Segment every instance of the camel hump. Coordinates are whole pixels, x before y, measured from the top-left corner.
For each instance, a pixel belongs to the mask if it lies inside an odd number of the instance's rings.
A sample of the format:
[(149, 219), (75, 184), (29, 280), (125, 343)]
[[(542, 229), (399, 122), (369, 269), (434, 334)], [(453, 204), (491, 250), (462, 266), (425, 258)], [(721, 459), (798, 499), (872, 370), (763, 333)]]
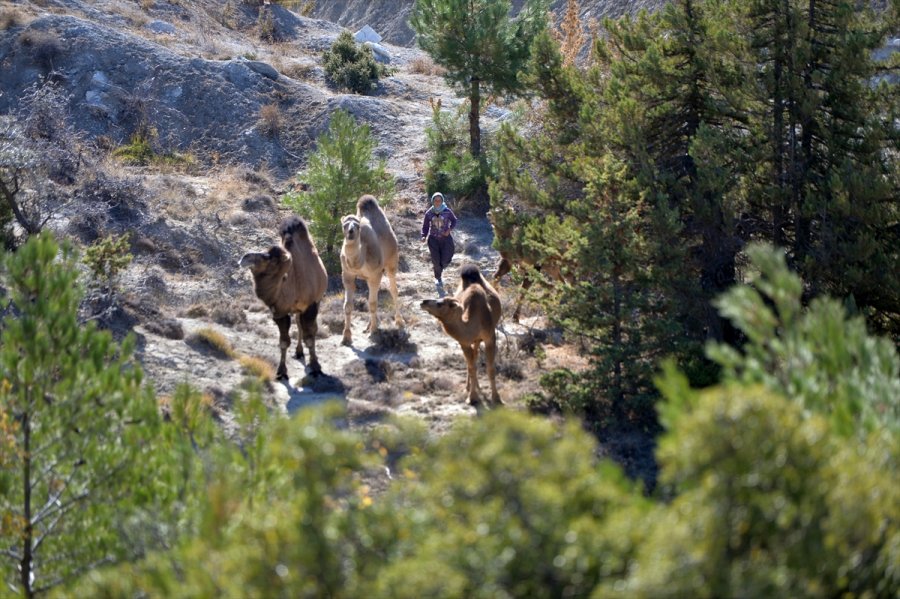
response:
[(467, 288), (472, 284), (483, 284), (483, 277), (477, 265), (469, 263), (462, 266), (460, 272), (463, 290)]
[(360, 197), (357, 204), (357, 210), (359, 214), (368, 216), (370, 212), (381, 212), (381, 209), (375, 197), (369, 194), (365, 194)]
[(490, 294), (496, 294), (496, 292), (484, 277), (477, 265), (472, 263), (467, 263), (462, 266), (460, 271), (461, 287), (464, 290), (473, 284), (477, 284), (481, 286)]
[(279, 235), (282, 240), (293, 235), (298, 234), (308, 238), (309, 234), (306, 224), (302, 219), (296, 216), (291, 216), (283, 221), (279, 229)]

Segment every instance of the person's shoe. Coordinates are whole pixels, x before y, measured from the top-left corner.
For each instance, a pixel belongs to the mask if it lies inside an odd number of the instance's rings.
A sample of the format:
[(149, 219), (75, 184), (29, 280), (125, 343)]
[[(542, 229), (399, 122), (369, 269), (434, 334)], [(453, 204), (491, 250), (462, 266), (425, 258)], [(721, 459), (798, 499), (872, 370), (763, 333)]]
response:
[(438, 293), (440, 297), (444, 297), (445, 293), (445, 291), (443, 286), (443, 282), (439, 279), (435, 279), (435, 286)]

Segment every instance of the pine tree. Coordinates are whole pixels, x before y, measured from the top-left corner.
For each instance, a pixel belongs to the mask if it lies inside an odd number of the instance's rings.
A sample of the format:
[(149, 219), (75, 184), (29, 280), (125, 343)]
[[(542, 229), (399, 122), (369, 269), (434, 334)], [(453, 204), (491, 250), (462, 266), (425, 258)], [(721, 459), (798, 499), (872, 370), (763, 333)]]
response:
[(369, 125), (358, 125), (352, 115), (342, 110), (337, 110), (332, 115), (328, 130), (317, 141), (317, 148), (310, 156), (306, 170), (298, 176), (309, 190), (286, 194), (283, 199), (285, 204), (309, 221), (312, 236), (324, 250), (322, 257), (327, 269), (339, 268), (338, 254), (341, 233), (340, 218), (347, 214), (355, 214), (357, 200), (362, 194), (369, 193), (375, 195), (383, 206), (389, 201), (393, 192), (393, 181), (386, 172), (384, 159), (373, 165), (373, 152), (378, 142), (371, 136)]
[(709, 301), (736, 282), (736, 257), (742, 241), (736, 231), (737, 214), (742, 210), (733, 191), (750, 148), (745, 134), (749, 96), (738, 59), (743, 48), (725, 26), (730, 16), (719, 3), (700, 0), (678, 0), (667, 5), (658, 15), (642, 15), (635, 21), (608, 22), (609, 38), (599, 47), (601, 64), (609, 73), (603, 95), (608, 107), (604, 114), (605, 123), (599, 133), (615, 154), (625, 157), (635, 176), (678, 211), (684, 227), (684, 243), (690, 254), (689, 264), (697, 285), (682, 300), (694, 305), (690, 334), (698, 337), (733, 338), (733, 330), (714, 312)]
[(546, 28), (547, 0), (527, 0), (514, 20), (510, 18), (511, 5), (509, 0), (417, 0), (410, 16), (409, 23), (417, 35), (417, 43), (439, 64), (447, 69), (446, 80), (470, 100), (469, 122), (471, 154), (477, 158), (481, 155), (481, 136), (480, 125), (481, 99), (484, 94), (515, 94), (522, 89), (517, 77), (529, 58), (531, 43), (535, 35)]
[(754, 130), (768, 149), (747, 183), (744, 194), (753, 200), (753, 211), (765, 215), (769, 222), (767, 239), (787, 249), (789, 262), (803, 274), (810, 296), (827, 292), (842, 297), (852, 296), (854, 303), (869, 314), (871, 322), (896, 334), (900, 327), (900, 278), (897, 274), (900, 208), (900, 170), (897, 165), (898, 131), (895, 116), (900, 106), (895, 90), (880, 89), (872, 83), (876, 71), (871, 53), (880, 46), (889, 27), (887, 18), (870, 19), (858, 12), (849, 0), (758, 0), (749, 4), (741, 22), (751, 41), (750, 61), (760, 66), (757, 93), (762, 110), (754, 120)]
[(4, 584), (29, 598), (74, 578), (93, 568), (137, 555), (151, 548), (131, 536), (147, 524), (149, 510), (162, 526), (168, 512), (167, 466), (153, 450), (160, 424), (155, 402), (141, 382), (141, 370), (132, 362), (133, 338), (118, 346), (108, 333), (96, 331), (92, 325), (80, 326), (76, 320), (80, 294), (72, 250), (65, 245), (58, 260), (59, 247), (46, 232), (32, 238), (14, 254), (3, 258), (3, 281), (8, 301), (0, 335), (0, 422), (5, 433), (0, 442), (0, 461), (4, 462), (4, 475), (0, 484), (0, 562)]
[(685, 259), (678, 237), (681, 226), (669, 204), (643, 184), (630, 164), (610, 152), (600, 128), (605, 108), (598, 90), (603, 83), (596, 70), (585, 76), (564, 64), (558, 47), (548, 35), (538, 37), (528, 79), (548, 104), (542, 128), (526, 140), (507, 127), (501, 135), (503, 147), (497, 181), (491, 191), (498, 245), (509, 244), (539, 264), (550, 259), (563, 267), (565, 282), (537, 286), (536, 294), (554, 320), (589, 343), (592, 369), (582, 377), (558, 372), (545, 378), (546, 388), (562, 405), (598, 424), (625, 419), (652, 426), (654, 390), (650, 379), (656, 362), (666, 353), (685, 354), (677, 321), (680, 310), (672, 303)]

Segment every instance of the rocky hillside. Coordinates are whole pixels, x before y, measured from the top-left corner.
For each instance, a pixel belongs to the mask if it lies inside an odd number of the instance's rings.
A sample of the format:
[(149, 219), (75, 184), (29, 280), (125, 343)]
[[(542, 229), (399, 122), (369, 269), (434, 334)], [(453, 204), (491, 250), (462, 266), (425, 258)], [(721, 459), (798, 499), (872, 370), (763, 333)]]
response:
[[(230, 428), (232, 407), (250, 377), (261, 377), (271, 408), (289, 413), (304, 405), (335, 398), (345, 402), (350, 427), (367, 427), (392, 414), (415, 414), (437, 432), (446, 429), (455, 418), (476, 413), (464, 400), (466, 369), (460, 348), (418, 304), (435, 294), (427, 251), (418, 236), (425, 202), (422, 166), (426, 158), (424, 131), (432, 118), (432, 100), (452, 109), (460, 102), (439, 76), (420, 67), (428, 59), (416, 49), (385, 44), (392, 55), (391, 72), (372, 96), (347, 95), (326, 85), (320, 56), (343, 28), (272, 6), (273, 26), (263, 30), (255, 7), (212, 0), (37, 0), (0, 4), (0, 115), (28, 116), (24, 99), (34, 87), (50, 80), (64, 92), (66, 119), (80, 151), (81, 170), (60, 185), (68, 198), (49, 223), (54, 230), (84, 246), (108, 234), (128, 233), (133, 261), (120, 279), (116, 297), (95, 297), (85, 306), (89, 316), (120, 335), (135, 333), (139, 358), (162, 403), (185, 381), (204, 392), (223, 427)], [(302, 361), (290, 360), (288, 382), (271, 380), (278, 357), (278, 332), (264, 305), (253, 294), (250, 274), (236, 264), (247, 251), (263, 251), (276, 241), (278, 222), (289, 214), (279, 201), (339, 106), (370, 126), (398, 190), (386, 210), (401, 243), (400, 301), (405, 327), (393, 327), (386, 288), (381, 291), (380, 308), (386, 328), (372, 337), (366, 335), (365, 283), (359, 282), (354, 305), (352, 347), (341, 346), (343, 296), (339, 273), (330, 272), (331, 285), (319, 313), (317, 347), (324, 376), (306, 377)], [(555, 367), (582, 368), (586, 360), (527, 305), (522, 325), (501, 322), (498, 365), (500, 394), (512, 408), (524, 408), (522, 397), (538, 388), (539, 374)], [(455, 258), (444, 279), (454, 288), (461, 264), (472, 261), (491, 274), (497, 261), (489, 223), (462, 210)], [(618, 438), (603, 446), (634, 472), (653, 472), (646, 439)], [(182, 158), (139, 167), (126, 165), (115, 154), (142, 132), (157, 154)], [(490, 106), (484, 122), (488, 130), (510, 116), (506, 107)], [(519, 292), (509, 281), (500, 288), (509, 315)], [(481, 365), (481, 386), (488, 388)]]
[[(317, 2), (312, 14), (317, 17), (338, 23), (354, 30), (368, 24), (381, 34), (387, 42), (398, 45), (413, 46), (415, 34), (406, 23), (415, 0), (388, 0), (376, 2), (365, 0), (347, 0), (338, 2), (322, 1)], [(617, 17), (627, 14), (635, 14), (641, 10), (656, 10), (667, 0), (582, 0), (580, 3), (582, 16), (585, 22), (595, 19), (600, 20), (606, 17)], [(557, 14), (563, 14), (567, 0), (552, 0), (551, 9)], [(519, 9), (525, 0), (512, 0), (514, 9)]]

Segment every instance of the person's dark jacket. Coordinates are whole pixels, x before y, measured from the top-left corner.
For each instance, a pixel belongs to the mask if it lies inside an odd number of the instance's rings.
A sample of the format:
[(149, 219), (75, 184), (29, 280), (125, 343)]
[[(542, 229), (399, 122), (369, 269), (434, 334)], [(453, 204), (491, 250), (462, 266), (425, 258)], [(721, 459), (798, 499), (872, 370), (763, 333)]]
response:
[(421, 233), (423, 239), (429, 235), (438, 238), (450, 237), (452, 230), (457, 226), (457, 218), (451, 209), (444, 203), (442, 203), (439, 212), (435, 211), (434, 207), (430, 207), (425, 214)]

